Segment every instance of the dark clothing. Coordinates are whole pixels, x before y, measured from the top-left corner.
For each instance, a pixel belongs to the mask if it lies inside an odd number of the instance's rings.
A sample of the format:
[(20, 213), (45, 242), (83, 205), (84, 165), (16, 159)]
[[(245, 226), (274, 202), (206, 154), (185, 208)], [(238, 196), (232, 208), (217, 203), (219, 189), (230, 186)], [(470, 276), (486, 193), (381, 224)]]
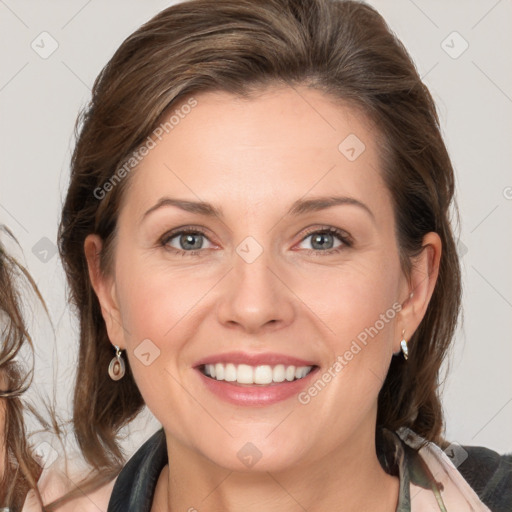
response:
[[(165, 436), (162, 428), (152, 436), (134, 455), (125, 466), (117, 478), (110, 500), (107, 512), (150, 512), (157, 481), (162, 470), (168, 461)], [(464, 447), (468, 456), (457, 469), (477, 494), (481, 501), (487, 505), (492, 512), (512, 512), (512, 455), (500, 455), (496, 452), (482, 447)], [(424, 463), (416, 450), (402, 440), (398, 434), (388, 431), (381, 431), (377, 440), (379, 460), (386, 472), (399, 477), (400, 482), (399, 501), (395, 512), (411, 512), (411, 498), (410, 485), (414, 484), (430, 491), (439, 496), (442, 489)], [(441, 504), (439, 510), (445, 510), (440, 497)]]

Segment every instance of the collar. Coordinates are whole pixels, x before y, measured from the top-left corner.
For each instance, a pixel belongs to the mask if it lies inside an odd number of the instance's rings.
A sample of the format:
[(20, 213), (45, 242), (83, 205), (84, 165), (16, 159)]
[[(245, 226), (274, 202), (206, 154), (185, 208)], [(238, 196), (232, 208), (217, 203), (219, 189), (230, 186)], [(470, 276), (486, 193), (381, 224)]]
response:
[[(399, 496), (396, 512), (413, 512), (427, 510), (446, 512), (448, 509), (443, 500), (452, 497), (447, 491), (458, 493), (457, 505), (477, 495), (469, 496), (473, 491), (454, 467), (447, 466), (440, 449), (424, 440), (409, 430), (395, 433), (382, 428), (377, 434), (378, 456), (382, 466), (388, 473), (400, 477)], [(142, 445), (140, 449), (131, 457), (118, 476), (109, 503), (107, 512), (150, 512), (157, 482), (163, 468), (168, 462), (166, 443), (164, 431), (160, 429)], [(451, 480), (443, 479), (439, 467), (444, 467), (450, 474)], [(467, 510), (488, 510), (476, 497), (476, 505), (481, 504), (483, 508), (468, 508)], [(461, 508), (450, 508), (448, 510), (466, 510)], [(410, 504), (414, 500), (414, 509)]]

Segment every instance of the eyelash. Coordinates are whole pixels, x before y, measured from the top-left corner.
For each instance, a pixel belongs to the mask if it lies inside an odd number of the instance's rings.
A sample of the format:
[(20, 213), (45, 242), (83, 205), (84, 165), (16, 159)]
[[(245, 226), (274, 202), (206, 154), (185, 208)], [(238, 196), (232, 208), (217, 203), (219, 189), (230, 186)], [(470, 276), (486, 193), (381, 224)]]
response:
[(188, 251), (167, 247), (168, 242), (179, 235), (185, 234), (202, 235), (207, 237), (205, 232), (199, 228), (179, 228), (178, 230), (174, 230), (167, 233), (160, 239), (160, 245), (172, 252), (176, 255), (187, 256), (201, 256), (204, 251), (202, 250)]
[[(336, 248), (323, 251), (312, 249), (306, 250), (308, 254), (316, 253), (314, 254), (329, 255), (341, 252), (343, 250), (348, 247), (352, 247), (353, 243), (352, 239), (346, 232), (334, 227), (327, 226), (320, 228), (314, 228), (306, 232), (300, 242), (303, 242), (305, 239), (314, 234), (324, 234), (326, 233), (334, 235), (344, 244)], [(174, 248), (169, 248), (167, 245), (169, 241), (181, 234), (203, 235), (207, 238), (206, 232), (199, 228), (189, 228), (185, 227), (167, 233), (160, 239), (159, 244), (168, 250), (172, 251), (174, 255), (189, 256), (200, 256), (205, 253), (203, 249), (192, 251), (186, 251)]]

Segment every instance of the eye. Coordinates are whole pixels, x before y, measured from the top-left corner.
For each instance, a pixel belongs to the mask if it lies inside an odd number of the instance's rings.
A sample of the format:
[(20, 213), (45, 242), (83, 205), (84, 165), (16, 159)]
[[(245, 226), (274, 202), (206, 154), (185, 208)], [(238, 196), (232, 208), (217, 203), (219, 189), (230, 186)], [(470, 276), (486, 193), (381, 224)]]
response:
[[(160, 245), (171, 251), (175, 254), (185, 256), (195, 256), (203, 254), (205, 249), (210, 249), (214, 247), (202, 230), (198, 228), (179, 228), (165, 234), (160, 240)], [(332, 227), (327, 227), (323, 228), (316, 228), (308, 232), (301, 242), (311, 239), (312, 249), (305, 249), (310, 253), (326, 255), (337, 253), (346, 248), (352, 246), (352, 240), (349, 234), (342, 230)], [(205, 240), (209, 246), (204, 246)], [(338, 245), (334, 245), (338, 239)]]
[[(352, 241), (349, 234), (337, 228), (331, 227), (325, 227), (327, 228), (316, 229), (311, 231), (303, 238), (302, 243), (311, 238), (311, 245), (313, 248), (308, 251), (317, 254), (330, 254), (337, 253), (347, 247), (352, 247)], [(336, 238), (339, 242), (339, 244), (335, 246)]]
[[(167, 233), (160, 239), (160, 244), (166, 248), (173, 251), (175, 254), (179, 254), (184, 256), (195, 255), (199, 254), (202, 249), (207, 249), (213, 247), (213, 246), (206, 236), (204, 232), (197, 228), (191, 229), (186, 229), (182, 228)], [(204, 241), (206, 240), (212, 247), (204, 247)]]

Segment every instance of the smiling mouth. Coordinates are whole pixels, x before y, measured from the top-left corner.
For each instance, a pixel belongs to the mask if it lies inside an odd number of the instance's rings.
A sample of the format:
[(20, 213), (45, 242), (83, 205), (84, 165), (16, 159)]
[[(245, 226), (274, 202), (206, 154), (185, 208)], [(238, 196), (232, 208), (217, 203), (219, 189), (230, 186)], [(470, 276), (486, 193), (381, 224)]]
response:
[(221, 363), (208, 364), (197, 367), (206, 377), (219, 381), (225, 381), (236, 385), (249, 386), (267, 386), (296, 381), (304, 378), (316, 368), (316, 365), (310, 366), (298, 366), (278, 364), (276, 365), (263, 365), (253, 366), (245, 364)]

